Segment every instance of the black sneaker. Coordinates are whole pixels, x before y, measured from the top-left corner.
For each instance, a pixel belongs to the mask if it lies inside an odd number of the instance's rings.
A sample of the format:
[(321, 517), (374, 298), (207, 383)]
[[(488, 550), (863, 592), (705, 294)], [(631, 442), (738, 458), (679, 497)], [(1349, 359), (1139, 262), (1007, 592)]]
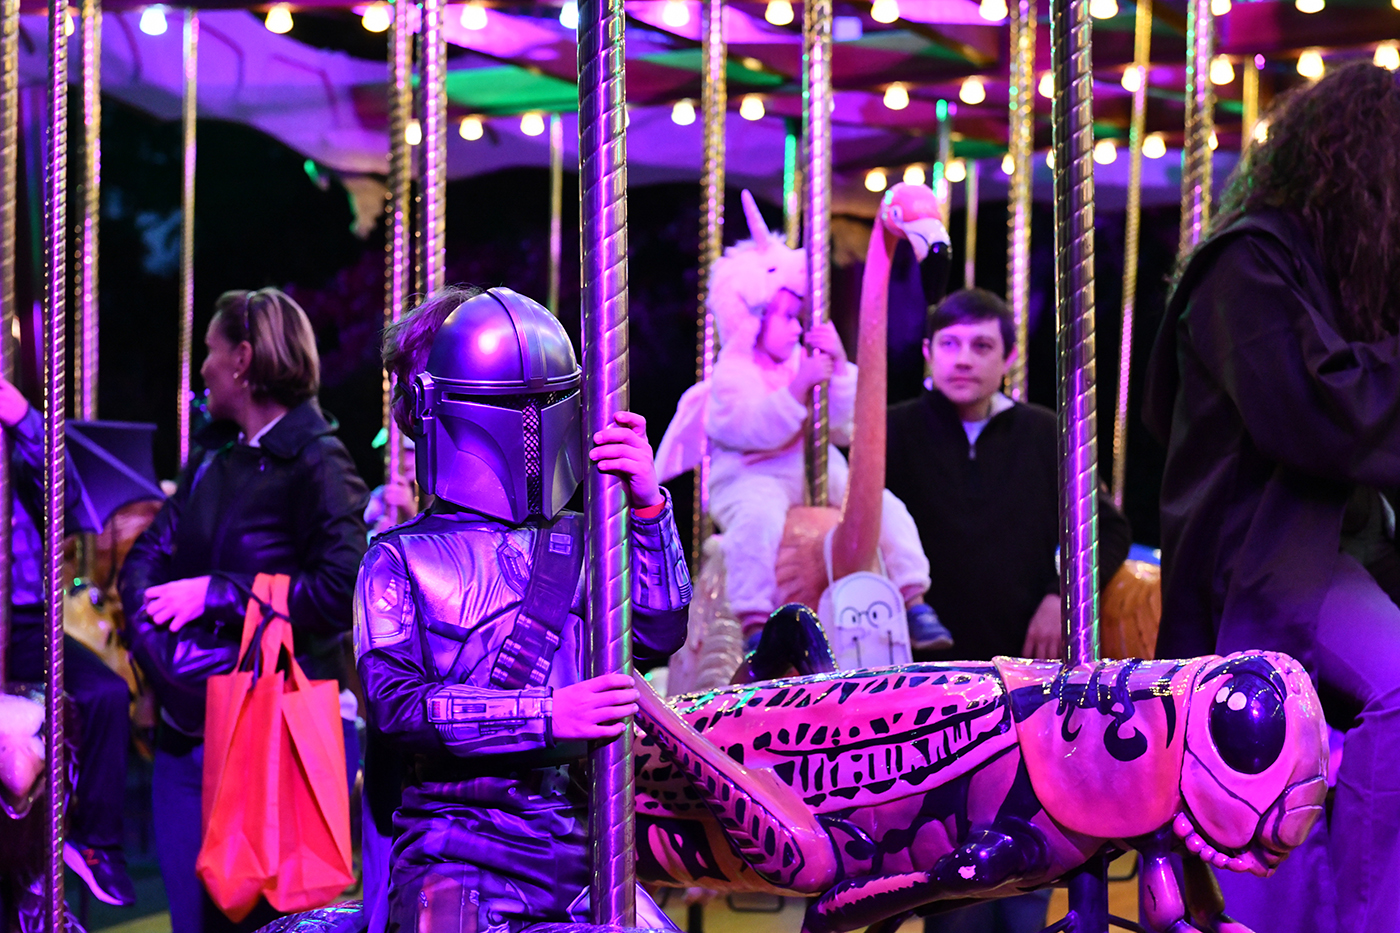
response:
[(921, 651), (947, 650), (955, 644), (951, 634), (939, 620), (933, 609), (925, 603), (917, 603), (907, 609), (907, 614), (912, 648)]
[(83, 880), (97, 899), (110, 905), (123, 907), (135, 904), (136, 896), (134, 886), (127, 873), (124, 856), (120, 849), (97, 849), (78, 846), (71, 842), (64, 842), (64, 863)]

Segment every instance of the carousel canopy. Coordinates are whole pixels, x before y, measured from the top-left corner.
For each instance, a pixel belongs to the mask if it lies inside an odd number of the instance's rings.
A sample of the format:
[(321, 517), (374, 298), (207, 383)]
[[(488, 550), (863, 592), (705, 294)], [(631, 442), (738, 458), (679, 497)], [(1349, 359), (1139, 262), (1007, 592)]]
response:
[[(949, 120), (953, 156), (981, 163), (983, 198), (1003, 198), (1008, 118), (1008, 39), (1004, 3), (994, 0), (879, 0), (836, 3), (833, 62), (836, 207), (857, 210), (873, 199), (863, 186), (868, 171), (881, 167), (890, 177), (935, 160), (940, 115)], [(315, 2), (255, 9), (200, 9), (199, 114), (252, 124), (327, 167), (350, 173), (383, 173), (387, 163), (386, 27), (393, 8), (383, 2), (349, 9)], [(447, 8), (448, 43), (449, 173), (456, 178), (522, 165), (548, 166), (547, 113), (563, 115), (566, 165), (577, 161), (574, 6), (476, 1)], [(1273, 96), (1342, 60), (1362, 55), (1391, 66), (1399, 64), (1400, 10), (1382, 0), (1302, 0), (1324, 8), (1308, 14), (1290, 2), (1216, 0), (1217, 179), (1226, 175), (1242, 142), (1244, 71), (1256, 68), (1261, 111)], [(627, 33), (630, 178), (634, 184), (697, 178), (701, 164), (699, 5), (697, 0), (629, 0)], [(727, 4), (729, 110), (727, 138), (729, 180), (776, 196), (781, 186), (785, 135), (801, 125), (801, 4), (772, 0)], [(109, 4), (104, 15), (103, 91), (162, 118), (177, 119), (181, 94), (181, 9)], [(1178, 197), (1186, 51), (1184, 0), (1156, 0), (1148, 81), (1147, 130), (1161, 141), (1148, 146), (1143, 182), (1145, 203), (1171, 203)], [(1121, 200), (1128, 169), (1116, 149), (1126, 145), (1131, 96), (1123, 80), (1132, 60), (1135, 9), (1126, 1), (1094, 0), (1095, 132), (1101, 146), (1097, 175), (1103, 207)], [(22, 22), (22, 76), (27, 84), (43, 81), (45, 20), (36, 11)], [(1043, 18), (1037, 31), (1037, 83), (1048, 93), (1049, 28)], [(1036, 93), (1036, 146), (1043, 153), (1050, 145), (1050, 100)], [(1041, 158), (1036, 180), (1037, 196), (1049, 197), (1050, 174)]]

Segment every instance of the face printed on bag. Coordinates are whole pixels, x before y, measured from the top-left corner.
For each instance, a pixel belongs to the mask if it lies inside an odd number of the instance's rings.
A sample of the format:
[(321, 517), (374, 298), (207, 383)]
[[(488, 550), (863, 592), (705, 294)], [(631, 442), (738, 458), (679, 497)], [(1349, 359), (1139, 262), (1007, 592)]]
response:
[(781, 363), (789, 359), (799, 344), (803, 331), (801, 316), (803, 299), (787, 289), (781, 289), (768, 304), (758, 339), (758, 348), (768, 355), (774, 362)]

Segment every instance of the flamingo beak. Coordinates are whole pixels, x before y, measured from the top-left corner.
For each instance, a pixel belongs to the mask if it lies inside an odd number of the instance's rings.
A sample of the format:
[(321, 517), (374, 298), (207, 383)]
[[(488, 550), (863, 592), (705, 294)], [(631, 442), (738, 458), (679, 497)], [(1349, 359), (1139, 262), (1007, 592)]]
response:
[(926, 217), (893, 223), (893, 225), (909, 242), (913, 248), (919, 262), (923, 261), (935, 244), (941, 243), (950, 246), (951, 240), (941, 220), (935, 217)]

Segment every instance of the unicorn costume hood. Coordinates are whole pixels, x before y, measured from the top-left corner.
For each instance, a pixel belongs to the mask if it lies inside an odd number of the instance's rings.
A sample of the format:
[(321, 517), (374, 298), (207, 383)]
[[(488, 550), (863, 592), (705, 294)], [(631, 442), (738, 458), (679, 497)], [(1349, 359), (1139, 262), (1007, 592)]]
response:
[(750, 350), (755, 345), (767, 306), (781, 290), (786, 289), (805, 300), (807, 293), (807, 262), (804, 250), (788, 248), (781, 234), (770, 232), (750, 192), (744, 189), (741, 198), (751, 238), (729, 246), (711, 268), (707, 304), (714, 317), (722, 353), (732, 347)]

